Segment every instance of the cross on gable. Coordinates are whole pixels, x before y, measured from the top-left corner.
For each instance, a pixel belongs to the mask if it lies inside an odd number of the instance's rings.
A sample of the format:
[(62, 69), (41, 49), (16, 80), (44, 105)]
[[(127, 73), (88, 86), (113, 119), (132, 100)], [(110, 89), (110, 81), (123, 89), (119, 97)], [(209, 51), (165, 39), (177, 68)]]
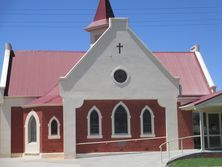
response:
[(119, 50), (119, 54), (121, 54), (121, 50), (123, 47), (124, 46), (120, 43), (116, 46)]

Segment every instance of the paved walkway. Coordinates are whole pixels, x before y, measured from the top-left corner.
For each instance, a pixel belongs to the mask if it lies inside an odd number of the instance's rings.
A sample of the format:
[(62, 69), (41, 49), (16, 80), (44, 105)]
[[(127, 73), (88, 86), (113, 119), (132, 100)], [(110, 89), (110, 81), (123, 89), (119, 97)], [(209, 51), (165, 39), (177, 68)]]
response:
[(160, 153), (158, 152), (151, 152), (147, 153), (135, 153), (127, 154), (115, 155), (111, 155), (96, 157), (82, 158), (66, 160), (60, 159), (38, 159), (12, 158), (13, 159), (7, 158), (1, 158), (0, 161), (0, 167), (150, 167), (148, 166), (155, 167), (160, 167)]
[[(160, 152), (147, 152), (145, 153), (133, 153), (109, 155), (97, 156), (93, 157), (89, 157), (74, 159), (65, 160), (63, 159), (45, 159), (17, 158), (0, 158), (0, 167), (161, 167)], [(163, 158), (164, 162), (167, 162), (167, 158), (168, 156), (166, 152), (163, 153)], [(198, 152), (195, 150), (188, 150), (183, 152), (185, 153), (183, 154), (189, 154), (194, 152)], [(178, 154), (178, 152), (172, 152), (171, 156)]]

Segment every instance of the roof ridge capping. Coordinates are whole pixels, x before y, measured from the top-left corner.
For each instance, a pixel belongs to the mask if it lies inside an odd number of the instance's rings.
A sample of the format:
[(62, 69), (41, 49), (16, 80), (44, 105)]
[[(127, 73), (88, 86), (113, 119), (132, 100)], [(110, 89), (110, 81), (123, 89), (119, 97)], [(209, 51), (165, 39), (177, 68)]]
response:
[(211, 93), (215, 93), (216, 91), (216, 85), (215, 85), (211, 76), (206, 65), (202, 55), (200, 52), (200, 45), (198, 44), (194, 44), (196, 45), (193, 45), (190, 49), (191, 52), (195, 53), (195, 55), (199, 63), (203, 73), (206, 79), (207, 83), (209, 87), (209, 89)]

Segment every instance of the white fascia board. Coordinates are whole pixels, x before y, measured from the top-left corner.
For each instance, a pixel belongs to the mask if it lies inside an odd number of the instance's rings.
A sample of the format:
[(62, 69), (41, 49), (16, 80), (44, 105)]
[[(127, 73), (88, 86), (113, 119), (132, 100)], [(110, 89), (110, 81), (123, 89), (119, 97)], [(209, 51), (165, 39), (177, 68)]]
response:
[(89, 49), (87, 51), (77, 63), (71, 68), (65, 76), (61, 77), (60, 76), (60, 81), (64, 81), (65, 80), (70, 76), (72, 72), (76, 70), (88, 55), (92, 52), (93, 48), (94, 48), (99, 45), (100, 42), (101, 44), (100, 40), (101, 42), (101, 38), (103, 38), (108, 31), (110, 31), (111, 26), (109, 23), (109, 26), (105, 32), (104, 30), (104, 32), (98, 39), (95, 43), (91, 45)]
[(192, 103), (184, 106), (182, 106), (178, 108), (184, 111), (191, 111), (195, 110), (195, 107)]
[(2, 69), (2, 73), (1, 77), (0, 86), (1, 87), (5, 88), (7, 80), (8, 70), (9, 65), (10, 55), (11, 50), (7, 49), (5, 49), (4, 58)]
[(196, 51), (195, 53), (201, 67), (207, 81), (210, 88), (214, 88), (215, 86), (215, 85), (209, 72), (206, 65), (200, 52)]

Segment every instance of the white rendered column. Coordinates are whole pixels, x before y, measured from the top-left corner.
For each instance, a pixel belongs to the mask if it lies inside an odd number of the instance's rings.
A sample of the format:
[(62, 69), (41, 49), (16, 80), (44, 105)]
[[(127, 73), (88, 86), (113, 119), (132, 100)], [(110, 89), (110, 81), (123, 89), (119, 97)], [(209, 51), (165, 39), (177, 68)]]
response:
[(64, 158), (67, 159), (76, 158), (76, 108), (78, 108), (83, 105), (83, 100), (79, 99), (65, 98), (63, 101), (63, 117), (64, 141)]
[(203, 112), (199, 111), (199, 115), (200, 119), (199, 124), (200, 122), (200, 139), (201, 147), (201, 151), (205, 151), (205, 145), (204, 130), (204, 125)]

